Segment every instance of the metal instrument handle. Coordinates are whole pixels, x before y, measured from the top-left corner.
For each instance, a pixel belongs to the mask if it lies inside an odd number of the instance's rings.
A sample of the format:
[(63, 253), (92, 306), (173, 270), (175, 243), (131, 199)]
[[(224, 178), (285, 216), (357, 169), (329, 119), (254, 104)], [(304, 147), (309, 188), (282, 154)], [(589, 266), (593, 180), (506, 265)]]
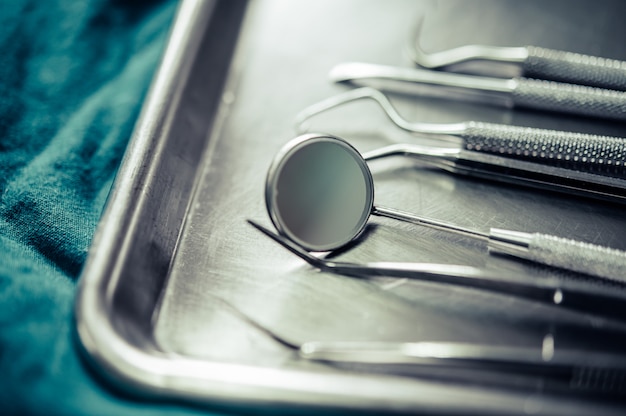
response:
[(515, 106), (587, 116), (626, 121), (626, 92), (569, 84), (559, 83), (552, 81), (539, 80), (523, 78), (515, 78), (516, 84), (513, 88), (512, 95), (512, 101)]
[(467, 122), (465, 132), (458, 136), (462, 137), (464, 149), (538, 163), (548, 166), (552, 166), (614, 177), (626, 178), (626, 139), (622, 138), (543, 129), (476, 122)]
[(528, 56), (522, 65), (522, 73), (524, 77), (550, 80), (567, 83), (585, 85), (614, 90), (626, 91), (626, 62), (622, 61), (538, 47), (527, 46)]
[[(489, 251), (507, 254), (544, 264), (608, 279), (622, 283), (626, 283), (626, 252), (620, 250), (565, 238), (538, 233), (525, 233), (513, 232), (506, 230), (492, 229), (490, 233)], [(503, 243), (509, 236), (513, 236), (511, 240), (516, 240), (516, 244)]]
[(361, 156), (367, 161), (398, 155), (415, 157), (420, 162), (456, 174), (468, 175), (479, 178), (527, 186), (574, 195), (589, 197), (621, 203), (626, 203), (626, 178), (621, 178), (607, 170), (604, 175), (591, 172), (582, 171), (511, 157), (494, 152), (475, 151), (462, 148), (439, 148), (410, 144), (395, 144), (365, 153)]

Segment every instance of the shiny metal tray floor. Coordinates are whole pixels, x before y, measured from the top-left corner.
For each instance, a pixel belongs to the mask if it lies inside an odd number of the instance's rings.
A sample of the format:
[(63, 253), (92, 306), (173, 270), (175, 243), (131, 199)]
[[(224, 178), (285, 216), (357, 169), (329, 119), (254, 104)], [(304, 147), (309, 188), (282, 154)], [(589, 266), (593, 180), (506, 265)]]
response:
[[(542, 378), (434, 372), (375, 371), (309, 363), (251, 323), (244, 316), (295, 343), (310, 341), (453, 341), (540, 348), (547, 334), (559, 345), (591, 350), (621, 348), (608, 333), (623, 326), (610, 319), (480, 290), (395, 278), (360, 279), (318, 272), (250, 226), (246, 218), (270, 225), (263, 200), (265, 174), (277, 150), (296, 134), (293, 118), (305, 107), (350, 87), (328, 82), (328, 69), (343, 61), (360, 61), (409, 66), (403, 51), (420, 16), (427, 15), (422, 40), (425, 49), (439, 50), (471, 42), (513, 46), (530, 44), (625, 59), (623, 12), (620, 2), (550, 1), (419, 2), (415, 1), (298, 1), (278, 0), (221, 2), (185, 0), (181, 5), (169, 45), (112, 192), (84, 272), (76, 308), (78, 335), (87, 353), (104, 374), (128, 389), (209, 404), (351, 409), (356, 410), (498, 414), (586, 414), (619, 413), (619, 403), (583, 395), (573, 386), (552, 389)], [(414, 161), (396, 158), (372, 164), (377, 203), (482, 231), (494, 227), (543, 232), (626, 249), (626, 223), (622, 206), (458, 177), (416, 165)], [(483, 243), (440, 231), (373, 218), (363, 238), (337, 257), (354, 261), (413, 261), (477, 266), (506, 275), (518, 273), (567, 285), (598, 287), (599, 283), (555, 270), (488, 254)], [(407, 119), (434, 122), (476, 120), (615, 135), (624, 134), (623, 125), (536, 112), (506, 110), (488, 105), (394, 94), (390, 97)], [(421, 140), (396, 130), (373, 103), (352, 103), (310, 120), (307, 129), (340, 135), (363, 152), (396, 141)]]

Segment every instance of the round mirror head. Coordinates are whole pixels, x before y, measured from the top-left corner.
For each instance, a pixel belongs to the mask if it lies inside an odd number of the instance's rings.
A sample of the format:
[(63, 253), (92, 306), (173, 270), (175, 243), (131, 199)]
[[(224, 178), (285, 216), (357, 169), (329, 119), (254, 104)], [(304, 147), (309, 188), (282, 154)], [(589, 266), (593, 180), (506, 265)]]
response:
[(276, 157), (268, 173), (266, 185), (266, 205), (271, 219), (278, 231), (308, 251), (329, 251), (340, 247), (351, 241), (361, 233), (372, 211), (374, 194), (372, 175), (366, 163), (356, 149), (345, 141), (333, 136), (307, 134), (292, 140), (283, 147)]

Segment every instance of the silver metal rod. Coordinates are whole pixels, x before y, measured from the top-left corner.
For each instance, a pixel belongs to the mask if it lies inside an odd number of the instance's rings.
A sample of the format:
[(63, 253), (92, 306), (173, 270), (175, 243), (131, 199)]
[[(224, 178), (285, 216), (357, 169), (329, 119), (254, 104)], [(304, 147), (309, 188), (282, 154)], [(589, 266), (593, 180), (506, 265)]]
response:
[(519, 232), (492, 228), (488, 234), (444, 222), (421, 217), (408, 213), (392, 209), (380, 207), (373, 207), (372, 214), (458, 234), (489, 242), (489, 251), (501, 254), (505, 254), (543, 264), (607, 279), (626, 284), (626, 252), (583, 242), (544, 234)]
[(448, 223), (421, 217), (412, 214), (397, 210), (383, 207), (378, 207), (374, 206), (371, 214), (394, 219), (441, 230), (452, 232), (461, 235), (486, 241), (490, 239), (488, 234), (468, 229)]
[(380, 79), (449, 87), (494, 93), (512, 94), (517, 86), (517, 79), (504, 79), (446, 73), (442, 72), (390, 66), (356, 62), (340, 63), (332, 68), (329, 75), (330, 79), (335, 82), (345, 82), (363, 79)]

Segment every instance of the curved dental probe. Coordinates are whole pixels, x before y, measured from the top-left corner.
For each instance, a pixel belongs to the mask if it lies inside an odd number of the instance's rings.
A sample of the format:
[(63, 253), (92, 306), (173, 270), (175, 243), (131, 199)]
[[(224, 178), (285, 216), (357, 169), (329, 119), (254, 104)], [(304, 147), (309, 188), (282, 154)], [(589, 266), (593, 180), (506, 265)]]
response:
[(393, 154), (402, 154), (414, 156), (434, 166), (448, 171), (534, 187), (547, 188), (565, 193), (626, 202), (626, 139), (614, 137), (469, 121), (447, 124), (439, 124), (408, 121), (401, 116), (383, 93), (368, 86), (339, 94), (305, 108), (296, 117), (297, 130), (302, 131), (305, 121), (318, 114), (343, 104), (357, 100), (372, 99), (383, 109), (386, 116), (399, 128), (415, 134), (444, 139), (447, 147), (439, 147), (414, 144), (397, 144), (365, 154), (366, 160)]
[(421, 17), (416, 28), (415, 40), (407, 50), (410, 57), (419, 66), (431, 69), (437, 69), (474, 61), (481, 61), (487, 66), (497, 63), (515, 64), (521, 77), (547, 80), (602, 88), (612, 90), (626, 91), (626, 62), (617, 60), (533, 46), (515, 47), (504, 47), (484, 45), (467, 45), (432, 53), (427, 53), (423, 50), (419, 41), (424, 19)]
[(461, 147), (467, 150), (514, 158), (547, 165), (563, 167), (575, 170), (626, 178), (626, 138), (544, 129), (472, 121), (444, 124), (417, 122), (409, 122), (401, 116), (383, 93), (370, 87), (363, 87), (338, 94), (305, 108), (295, 118), (297, 128), (300, 132), (304, 122), (315, 115), (349, 102), (364, 99), (372, 99), (384, 110), (386, 116), (398, 127), (408, 132), (440, 138), (455, 137), (460, 139)]
[(409, 132), (428, 135), (447, 135), (458, 136), (466, 133), (469, 127), (469, 123), (476, 123), (474, 122), (465, 122), (445, 124), (417, 122), (410, 122), (402, 117), (384, 94), (378, 90), (370, 87), (362, 87), (337, 94), (307, 107), (299, 112), (295, 118), (296, 129), (301, 133), (303, 124), (309, 119), (318, 114), (347, 103), (358, 100), (365, 99), (370, 99), (376, 102), (384, 111), (386, 116), (398, 127)]

